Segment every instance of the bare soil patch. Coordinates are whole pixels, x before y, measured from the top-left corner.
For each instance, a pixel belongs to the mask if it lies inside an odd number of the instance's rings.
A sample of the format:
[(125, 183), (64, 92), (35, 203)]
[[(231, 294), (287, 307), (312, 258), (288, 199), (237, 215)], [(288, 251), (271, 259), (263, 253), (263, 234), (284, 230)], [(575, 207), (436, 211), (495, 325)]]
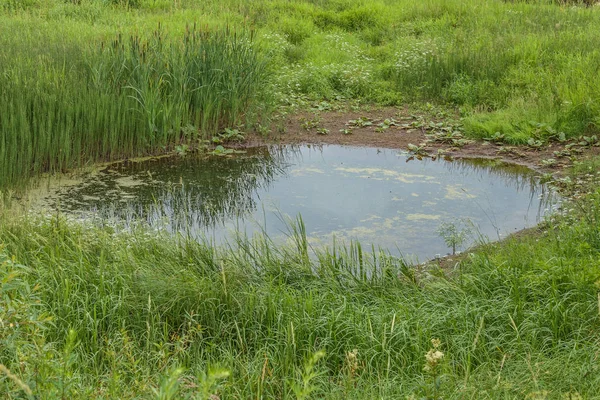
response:
[[(466, 140), (459, 145), (438, 139), (429, 127), (411, 123), (417, 118), (405, 108), (393, 108), (389, 107), (360, 111), (338, 111), (304, 112), (289, 116), (281, 126), (265, 135), (251, 134), (244, 145), (248, 147), (267, 144), (330, 144), (389, 148), (410, 151), (410, 147), (418, 146), (419, 150), (416, 156), (460, 158), (478, 158), (495, 159), (515, 164), (523, 165), (540, 172), (549, 173), (559, 173), (578, 159), (600, 154), (600, 147), (590, 145), (579, 145), (579, 141), (553, 142), (537, 146), (515, 146), (500, 142), (481, 140)], [(391, 126), (384, 123), (394, 121)]]

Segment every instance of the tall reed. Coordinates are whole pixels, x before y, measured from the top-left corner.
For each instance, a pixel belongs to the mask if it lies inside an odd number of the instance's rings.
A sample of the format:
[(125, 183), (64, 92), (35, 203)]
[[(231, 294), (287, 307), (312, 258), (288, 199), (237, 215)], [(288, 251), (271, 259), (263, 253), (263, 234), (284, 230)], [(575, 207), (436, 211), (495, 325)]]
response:
[(0, 186), (13, 184), (43, 171), (55, 172), (87, 163), (149, 154), (183, 141), (193, 141), (205, 138), (221, 128), (253, 121), (265, 98), (265, 61), (254, 51), (251, 34), (235, 32), (227, 29), (211, 32), (189, 27), (181, 39), (169, 37), (159, 28), (149, 37), (119, 35), (114, 40), (86, 45), (37, 47), (13, 49), (0, 57), (0, 85), (3, 89), (0, 94)]

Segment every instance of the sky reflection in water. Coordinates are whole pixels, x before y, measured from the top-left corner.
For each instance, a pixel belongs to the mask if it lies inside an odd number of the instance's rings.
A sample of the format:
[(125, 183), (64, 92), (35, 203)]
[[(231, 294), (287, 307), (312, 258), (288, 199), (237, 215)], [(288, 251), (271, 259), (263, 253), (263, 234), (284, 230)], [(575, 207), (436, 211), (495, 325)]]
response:
[(166, 158), (115, 164), (87, 178), (80, 183), (63, 187), (49, 197), (46, 203), (67, 213), (132, 222), (139, 219), (196, 237), (206, 237), (220, 244), (237, 228), (251, 235), (263, 229), (274, 239), (281, 241), (288, 230), (285, 220), (301, 214), (312, 245), (328, 244), (356, 239), (365, 247), (374, 244), (391, 252), (422, 260), (449, 251), (436, 231), (442, 222), (464, 219), (472, 221), (481, 234), (493, 240), (537, 223), (546, 210), (554, 204), (549, 190), (526, 168), (485, 161), (407, 160), (408, 156), (395, 150), (333, 146), (285, 146), (254, 149), (244, 155), (232, 157), (186, 158)]

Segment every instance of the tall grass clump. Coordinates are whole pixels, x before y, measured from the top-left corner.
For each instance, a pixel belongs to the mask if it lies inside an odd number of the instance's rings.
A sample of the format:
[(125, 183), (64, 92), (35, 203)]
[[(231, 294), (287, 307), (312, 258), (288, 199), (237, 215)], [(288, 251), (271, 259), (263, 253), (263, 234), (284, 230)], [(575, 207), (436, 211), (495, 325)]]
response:
[(251, 122), (256, 116), (266, 93), (265, 86), (264, 61), (253, 48), (252, 35), (227, 29), (209, 32), (189, 27), (181, 38), (171, 37), (160, 28), (147, 38), (137, 35), (118, 35), (113, 40), (96, 41), (88, 45), (72, 40), (61, 43), (51, 39), (29, 46), (25, 38), (8, 44), (0, 57), (0, 142), (0, 186), (14, 183), (43, 171), (54, 172), (92, 162), (148, 154), (183, 141), (192, 141), (209, 136), (220, 128)]

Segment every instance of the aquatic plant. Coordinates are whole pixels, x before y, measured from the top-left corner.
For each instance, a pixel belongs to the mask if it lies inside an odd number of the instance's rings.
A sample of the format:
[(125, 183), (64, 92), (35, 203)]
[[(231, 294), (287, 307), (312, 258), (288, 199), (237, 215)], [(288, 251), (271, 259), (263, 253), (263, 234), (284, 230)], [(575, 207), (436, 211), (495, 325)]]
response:
[[(259, 105), (258, 100), (264, 93), (264, 62), (254, 50), (250, 34), (229, 30), (207, 31), (189, 27), (182, 36), (169, 35), (159, 28), (149, 37), (118, 35), (112, 40), (93, 41), (90, 45), (71, 43), (69, 47), (55, 47), (49, 38), (45, 48), (37, 46), (24, 51), (15, 44), (0, 55), (0, 85), (3, 89), (0, 98), (0, 186), (16, 183), (41, 172), (57, 172), (97, 161), (110, 160), (150, 154), (179, 145), (185, 146), (202, 138), (209, 138), (223, 127), (252, 122)], [(24, 46), (27, 42), (26, 37), (20, 44)]]
[(468, 240), (473, 231), (473, 224), (468, 221), (460, 221), (457, 220), (453, 221), (447, 221), (440, 224), (437, 230), (438, 235), (443, 239), (446, 245), (452, 249), (452, 255), (456, 254), (456, 250)]

